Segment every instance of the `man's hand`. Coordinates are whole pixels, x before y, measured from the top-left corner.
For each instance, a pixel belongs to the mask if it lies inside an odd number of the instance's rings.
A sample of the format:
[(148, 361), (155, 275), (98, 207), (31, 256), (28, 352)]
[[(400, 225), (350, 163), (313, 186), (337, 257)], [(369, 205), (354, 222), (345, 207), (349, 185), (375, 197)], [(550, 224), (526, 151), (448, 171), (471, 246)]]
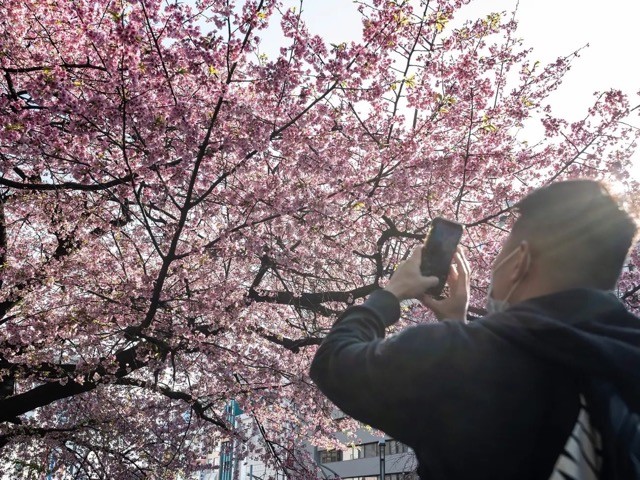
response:
[(409, 258), (398, 266), (391, 278), (385, 289), (395, 295), (399, 301), (413, 298), (422, 299), (426, 290), (438, 284), (438, 278), (434, 276), (428, 277), (423, 277), (420, 271), (421, 257), (422, 247), (416, 247)]
[(470, 287), (470, 268), (461, 248), (458, 247), (454, 256), (447, 282), (449, 286), (449, 296), (441, 300), (437, 300), (430, 296), (425, 294), (421, 295), (419, 299), (422, 303), (433, 311), (439, 320), (447, 319), (465, 321), (468, 307)]

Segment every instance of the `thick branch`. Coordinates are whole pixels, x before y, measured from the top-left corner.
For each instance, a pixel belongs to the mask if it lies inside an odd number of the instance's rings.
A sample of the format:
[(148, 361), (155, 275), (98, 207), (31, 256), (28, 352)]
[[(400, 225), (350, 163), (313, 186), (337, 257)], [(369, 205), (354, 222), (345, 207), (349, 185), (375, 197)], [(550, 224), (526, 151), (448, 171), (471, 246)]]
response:
[(133, 371), (142, 368), (147, 364), (147, 360), (136, 359), (142, 347), (147, 344), (139, 344), (116, 354), (117, 371), (110, 374), (104, 366), (99, 366), (89, 373), (84, 375), (82, 384), (69, 378), (65, 384), (58, 381), (37, 386), (23, 393), (4, 399), (0, 401), (0, 422), (13, 421), (19, 416), (62, 399), (92, 391), (100, 385), (100, 378), (121, 378)]
[(25, 183), (13, 181), (5, 178), (0, 178), (0, 185), (21, 190), (47, 191), (66, 190), (95, 191), (104, 190), (127, 183), (133, 179), (133, 175), (128, 175), (125, 177), (119, 178), (108, 182), (95, 184), (83, 184), (75, 182), (66, 182), (58, 184), (32, 183)]
[[(4, 195), (0, 197), (0, 268), (4, 268), (7, 258), (7, 249), (8, 245), (7, 240), (7, 232), (5, 215), (4, 210), (5, 199)], [(2, 288), (3, 282), (0, 276), (0, 288)]]
[[(9, 73), (29, 73), (39, 71), (43, 71), (52, 69), (54, 67), (51, 65), (41, 65), (37, 66), (17, 68), (3, 68), (2, 71)], [(67, 69), (91, 69), (103, 71), (107, 71), (106, 67), (94, 65), (89, 63), (78, 64), (74, 63), (63, 63), (58, 66)]]
[(272, 333), (258, 326), (256, 333), (266, 340), (281, 346), (295, 353), (300, 353), (300, 348), (313, 345), (320, 345), (323, 339), (318, 337), (309, 337), (295, 340), (283, 337)]
[(290, 292), (281, 292), (268, 291), (264, 293), (259, 293), (254, 289), (250, 289), (248, 298), (254, 301), (258, 302), (282, 304), (313, 311), (324, 316), (331, 316), (337, 314), (338, 312), (321, 305), (326, 302), (340, 302), (350, 304), (356, 299), (365, 297), (380, 287), (376, 284), (371, 284), (348, 291), (344, 292), (336, 291), (332, 291), (316, 293), (304, 293), (298, 296)]
[(178, 400), (183, 401), (189, 404), (198, 417), (206, 421), (214, 424), (224, 430), (229, 432), (229, 426), (221, 419), (211, 417), (206, 412), (211, 409), (200, 401), (196, 399), (191, 395), (185, 392), (173, 390), (168, 387), (159, 385), (153, 386), (149, 386), (144, 382), (139, 380), (128, 378), (121, 378), (116, 381), (117, 386), (118, 385), (137, 387), (154, 391), (172, 400)]

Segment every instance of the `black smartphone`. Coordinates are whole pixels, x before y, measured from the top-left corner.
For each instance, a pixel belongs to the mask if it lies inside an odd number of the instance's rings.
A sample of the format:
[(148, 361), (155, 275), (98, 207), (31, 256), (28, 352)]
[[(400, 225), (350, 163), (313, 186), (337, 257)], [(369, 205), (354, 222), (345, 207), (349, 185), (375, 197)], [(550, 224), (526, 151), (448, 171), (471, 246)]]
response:
[(441, 295), (447, 279), (454, 254), (462, 235), (463, 229), (462, 225), (456, 222), (450, 221), (440, 217), (437, 217), (432, 220), (427, 238), (422, 249), (421, 264), (421, 273), (425, 276), (434, 276), (438, 277), (439, 281), (438, 285), (427, 290), (427, 293), (435, 297), (439, 297)]

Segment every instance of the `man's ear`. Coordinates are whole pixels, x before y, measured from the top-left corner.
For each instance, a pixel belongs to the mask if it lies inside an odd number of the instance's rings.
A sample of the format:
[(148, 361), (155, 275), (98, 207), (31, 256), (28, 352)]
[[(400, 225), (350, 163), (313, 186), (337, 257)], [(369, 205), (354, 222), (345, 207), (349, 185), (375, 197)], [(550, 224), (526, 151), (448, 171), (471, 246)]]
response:
[(521, 281), (529, 272), (531, 265), (531, 247), (530, 243), (526, 241), (522, 241), (518, 247), (518, 252), (516, 255), (516, 261), (511, 269), (510, 278), (512, 282)]

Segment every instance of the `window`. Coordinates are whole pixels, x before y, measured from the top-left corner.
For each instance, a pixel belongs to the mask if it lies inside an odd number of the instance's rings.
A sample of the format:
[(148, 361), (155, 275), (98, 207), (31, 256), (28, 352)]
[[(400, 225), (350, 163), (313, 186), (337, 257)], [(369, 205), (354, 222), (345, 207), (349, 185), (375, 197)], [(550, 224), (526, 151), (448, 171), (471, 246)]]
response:
[(378, 443), (366, 443), (368, 444), (354, 445), (350, 446), (344, 451), (343, 460), (352, 460), (356, 459), (378, 457)]
[(362, 445), (351, 445), (343, 452), (343, 460), (352, 460), (362, 458), (364, 457), (364, 451)]
[(417, 473), (413, 472), (406, 472), (402, 473), (398, 473), (386, 474), (385, 476), (385, 480), (419, 480)]
[(342, 450), (319, 450), (318, 452), (319, 456), (319, 460), (322, 464), (342, 461)]
[[(397, 473), (385, 474), (385, 480), (419, 480), (417, 473), (413, 472), (404, 472), (402, 473)], [(347, 477), (342, 480), (379, 480), (381, 476), (377, 475), (371, 475), (369, 476)]]
[(377, 457), (378, 455), (378, 442), (374, 443), (362, 444), (364, 456), (362, 457), (366, 458)]
[[(379, 456), (379, 442), (365, 443), (367, 444), (353, 445), (353, 444), (342, 450), (318, 450), (318, 456), (320, 463), (326, 463), (353, 460), (365, 458), (374, 458)], [(387, 440), (385, 443), (385, 455), (391, 455), (407, 453), (410, 450), (408, 446), (396, 440)]]
[(406, 453), (408, 452), (408, 446), (396, 440), (387, 440), (385, 444), (385, 454), (390, 455)]

